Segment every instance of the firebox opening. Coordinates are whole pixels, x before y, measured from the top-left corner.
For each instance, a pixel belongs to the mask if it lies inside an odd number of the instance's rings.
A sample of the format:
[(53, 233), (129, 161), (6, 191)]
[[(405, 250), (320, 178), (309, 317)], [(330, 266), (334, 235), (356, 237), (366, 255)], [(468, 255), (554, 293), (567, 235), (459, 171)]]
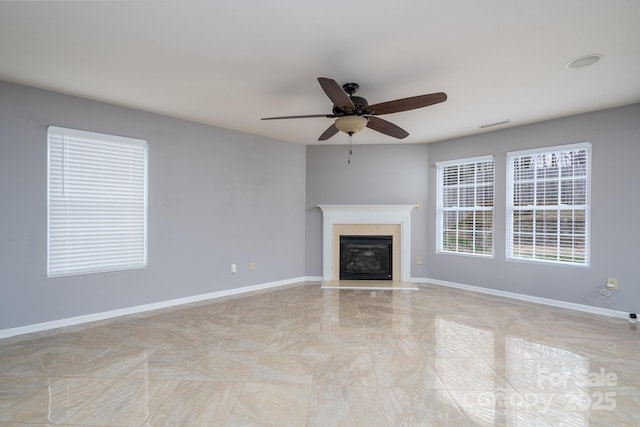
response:
[(360, 235), (340, 235), (340, 280), (392, 280), (392, 243), (393, 239), (391, 235), (376, 235), (372, 236)]

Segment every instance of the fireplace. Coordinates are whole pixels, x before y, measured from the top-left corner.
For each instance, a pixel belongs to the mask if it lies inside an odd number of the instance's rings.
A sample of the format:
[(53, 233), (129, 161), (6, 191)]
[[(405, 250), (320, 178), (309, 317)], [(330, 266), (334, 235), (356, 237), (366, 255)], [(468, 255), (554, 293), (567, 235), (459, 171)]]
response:
[(340, 280), (339, 270), (340, 258), (340, 236), (347, 235), (370, 235), (393, 236), (392, 251), (392, 281), (410, 282), (411, 268), (410, 260), (411, 248), (411, 237), (410, 224), (411, 211), (417, 207), (414, 205), (318, 205), (323, 213), (323, 281)]
[(392, 248), (393, 236), (389, 235), (340, 235), (340, 263), (339, 276), (340, 280), (392, 280)]

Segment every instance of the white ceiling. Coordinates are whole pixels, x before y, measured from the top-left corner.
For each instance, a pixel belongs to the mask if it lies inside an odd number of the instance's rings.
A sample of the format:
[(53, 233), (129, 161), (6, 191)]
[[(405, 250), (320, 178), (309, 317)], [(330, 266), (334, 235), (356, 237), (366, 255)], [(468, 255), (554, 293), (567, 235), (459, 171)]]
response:
[[(408, 0), (239, 1), (212, 1), (60, 2), (0, 2), (0, 79), (303, 144), (312, 144), (332, 122), (329, 118), (261, 121), (260, 117), (330, 113), (332, 105), (316, 81), (318, 76), (334, 78), (339, 83), (358, 82), (361, 95), (372, 104), (399, 98), (442, 91), (450, 98), (444, 103), (412, 111), (383, 116), (411, 133), (402, 143), (431, 142), (484, 131), (482, 125), (509, 120), (511, 126), (640, 102), (640, 0)], [(590, 67), (573, 71), (564, 67), (570, 59), (592, 53), (603, 54), (603, 60)], [(354, 143), (393, 143), (400, 141), (367, 129), (354, 136)], [(340, 133), (324, 144), (346, 143), (347, 137)]]

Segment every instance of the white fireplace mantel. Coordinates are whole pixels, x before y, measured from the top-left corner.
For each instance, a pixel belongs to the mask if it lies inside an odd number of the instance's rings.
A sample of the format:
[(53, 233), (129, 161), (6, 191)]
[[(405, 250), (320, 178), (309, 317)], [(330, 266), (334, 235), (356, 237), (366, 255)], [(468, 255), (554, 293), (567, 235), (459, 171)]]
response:
[(399, 224), (401, 229), (400, 240), (400, 280), (406, 282), (410, 281), (410, 259), (411, 237), (410, 225), (411, 211), (417, 207), (413, 205), (317, 205), (323, 211), (323, 279), (327, 281), (332, 280), (333, 263), (332, 244), (332, 232), (334, 224)]

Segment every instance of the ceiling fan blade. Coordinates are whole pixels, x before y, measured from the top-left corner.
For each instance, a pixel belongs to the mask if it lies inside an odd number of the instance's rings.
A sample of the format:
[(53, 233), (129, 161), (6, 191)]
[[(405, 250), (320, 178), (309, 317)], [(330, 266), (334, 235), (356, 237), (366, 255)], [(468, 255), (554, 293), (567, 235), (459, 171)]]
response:
[(337, 108), (348, 111), (356, 109), (352, 101), (349, 96), (335, 80), (323, 77), (319, 77), (318, 81), (325, 93)]
[(328, 128), (327, 128), (319, 138), (318, 141), (323, 141), (327, 140), (339, 132), (338, 128), (333, 124)]
[(268, 120), (287, 119), (308, 118), (315, 118), (320, 117), (329, 118), (333, 118), (337, 117), (331, 114), (327, 115), (328, 114), (316, 114), (314, 115), (305, 115), (287, 116), (273, 117), (261, 118), (261, 120)]
[(432, 105), (443, 102), (447, 99), (447, 95), (442, 92), (411, 97), (370, 105), (368, 108), (372, 115), (380, 115), (412, 110)]
[(394, 124), (383, 119), (373, 116), (368, 116), (367, 118), (368, 120), (367, 127), (384, 134), (400, 139), (406, 138), (409, 134), (408, 132)]

